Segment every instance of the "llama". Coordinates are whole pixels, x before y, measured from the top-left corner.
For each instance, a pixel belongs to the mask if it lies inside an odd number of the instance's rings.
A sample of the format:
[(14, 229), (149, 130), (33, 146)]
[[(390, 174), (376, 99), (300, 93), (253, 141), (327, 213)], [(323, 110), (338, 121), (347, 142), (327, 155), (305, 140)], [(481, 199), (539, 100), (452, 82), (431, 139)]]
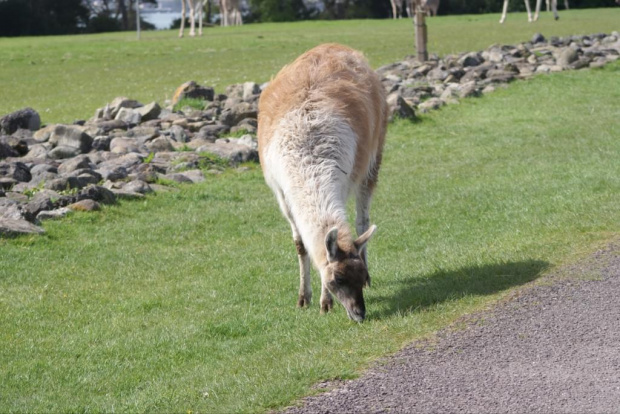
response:
[[(416, 7), (416, 1), (412, 0), (390, 0), (393, 12), (393, 19), (399, 18), (403, 15), (402, 10), (404, 5), (408, 16), (413, 18), (415, 13)], [(425, 12), (428, 16), (437, 16), (437, 12), (439, 7), (439, 0), (420, 0), (419, 5)]]
[(203, 16), (203, 0), (181, 0), (182, 6), (181, 24), (180, 25), (179, 37), (182, 38), (184, 34), (184, 29), (186, 13), (186, 2), (189, 9), (190, 27), (189, 36), (194, 37), (195, 35), (195, 21), (196, 15), (198, 16), (199, 26), (198, 32), (199, 36), (202, 36)]
[[(535, 14), (533, 18), (532, 17), (530, 5), (528, 0), (524, 0), (527, 12), (528, 18), (528, 22), (538, 21), (541, 4), (541, 0), (536, 0), (536, 5)], [(508, 4), (509, 0), (504, 0), (503, 6), (502, 15), (499, 22), (503, 24), (506, 18)], [(557, 0), (551, 0), (551, 7), (554, 15), (554, 19), (558, 21), (559, 17), (557, 11)]]
[[(385, 93), (378, 76), (369, 66), (362, 54), (347, 47), (335, 44), (325, 44), (310, 50), (282, 69), (262, 93), (259, 103), (258, 132), (259, 153), (265, 181), (275, 194), (281, 211), (290, 223), (298, 255), (300, 270), (299, 308), (311, 303), (310, 259), (320, 274), (322, 284), (320, 301), (321, 313), (328, 312), (333, 306), (332, 293), (343, 304), (350, 319), (360, 322), (366, 317), (363, 288), (371, 283), (367, 267), (367, 243), (377, 228), (370, 225), (369, 214), (371, 196), (377, 182), (386, 130), (387, 108)], [(346, 201), (353, 191), (356, 195), (356, 226), (358, 238), (354, 240), (346, 218)]]
[(240, 4), (240, 0), (220, 0), (221, 27), (222, 26), (239, 25), (243, 24), (242, 20), (242, 16), (239, 9)]

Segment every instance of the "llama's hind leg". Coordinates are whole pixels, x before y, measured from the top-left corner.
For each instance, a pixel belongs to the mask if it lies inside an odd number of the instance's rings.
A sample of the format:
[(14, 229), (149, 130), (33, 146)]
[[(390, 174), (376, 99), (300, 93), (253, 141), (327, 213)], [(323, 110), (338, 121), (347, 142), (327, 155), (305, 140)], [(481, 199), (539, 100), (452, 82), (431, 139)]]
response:
[(304, 307), (309, 306), (311, 302), (312, 292), (310, 274), (310, 260), (309, 256), (287, 204), (283, 194), (281, 192), (277, 192), (277, 197), (281, 210), (289, 222), (292, 232), (293, 238), (297, 251), (300, 270), (300, 285), (297, 306), (300, 307)]

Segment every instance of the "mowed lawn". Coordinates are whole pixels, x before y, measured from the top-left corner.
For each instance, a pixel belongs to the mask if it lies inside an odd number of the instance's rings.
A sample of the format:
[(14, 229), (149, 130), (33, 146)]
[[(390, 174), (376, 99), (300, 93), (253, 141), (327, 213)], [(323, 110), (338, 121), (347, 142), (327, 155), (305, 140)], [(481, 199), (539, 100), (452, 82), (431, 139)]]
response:
[[(372, 288), (366, 291), (368, 319), (364, 324), (352, 324), (339, 304), (330, 315), (318, 314), (319, 279), (313, 274), (314, 302), (310, 309), (297, 310), (298, 267), (289, 228), (255, 164), (243, 173), (232, 170), (195, 185), (106, 208), (98, 213), (73, 215), (61, 221), (44, 223), (46, 235), (0, 240), (0, 412), (263, 412), (285, 406), (313, 391), (312, 385), (326, 379), (354, 377), (379, 358), (451, 324), (464, 315), (486, 308), (520, 287), (540, 278), (550, 268), (572, 262), (619, 235), (620, 223), (620, 81), (620, 63), (601, 69), (546, 75), (421, 117), (420, 123), (397, 122), (390, 125), (380, 182), (370, 216), (379, 229), (369, 245)], [(339, 41), (364, 50), (375, 67), (409, 54), (410, 21), (335, 22), (318, 22), (207, 30), (205, 38), (176, 40), (173, 32), (149, 33), (140, 44), (129, 34), (0, 40), (0, 78), (0, 114), (27, 105), (40, 109), (45, 123), (88, 117), (93, 110), (118, 95), (158, 101), (188, 78), (222, 88), (230, 82), (267, 80), (280, 66), (300, 52), (322, 41)], [(500, 16), (468, 16), (428, 19), (437, 36), (430, 50), (442, 53), (481, 49), (491, 44), (527, 40), (537, 30), (548, 36), (618, 30), (618, 9), (561, 12), (559, 23), (544, 14), (538, 23), (527, 25), (524, 14), (511, 14), (503, 27), (496, 22)]]
[[(415, 53), (413, 24), (409, 19), (387, 20), (323, 21), (280, 24), (255, 24), (238, 27), (206, 29), (203, 37), (178, 39), (176, 31), (142, 32), (142, 41), (137, 41), (134, 33), (26, 38), (0, 38), (0, 115), (28, 106), (40, 112), (44, 123), (70, 122), (91, 117), (95, 110), (118, 96), (127, 96), (144, 102), (157, 101), (161, 103), (172, 95), (176, 87), (191, 79), (224, 93), (226, 85), (247, 81), (266, 82), (285, 64), (304, 51), (323, 42), (340, 42), (364, 51), (375, 68), (401, 59)], [(529, 40), (536, 31), (548, 37), (576, 34), (607, 33), (620, 29), (620, 7), (601, 9), (560, 11), (560, 21), (553, 21), (551, 13), (542, 13), (539, 22), (528, 24), (525, 13), (511, 13), (503, 26), (498, 23), (499, 15), (450, 16), (427, 19), (429, 35), (429, 51), (440, 55), (483, 49), (494, 43), (511, 44)]]
[[(0, 240), (0, 412), (261, 412), (285, 406), (312, 391), (312, 385), (322, 380), (354, 377), (377, 359), (457, 321), (461, 316), (486, 308), (515, 289), (541, 277), (551, 267), (571, 262), (618, 236), (620, 221), (620, 123), (620, 65), (616, 63), (603, 69), (567, 72), (514, 83), (507, 89), (423, 116), (418, 124), (401, 121), (390, 125), (381, 179), (371, 216), (379, 231), (368, 247), (373, 286), (366, 292), (368, 319), (364, 324), (351, 323), (339, 304), (329, 315), (319, 315), (318, 297), (310, 309), (296, 309), (298, 274), (296, 255), (288, 227), (255, 164), (246, 172), (232, 171), (189, 187), (108, 208), (98, 213), (73, 215), (61, 221), (45, 223), (46, 235)], [(316, 274), (313, 278), (314, 292), (320, 292)]]

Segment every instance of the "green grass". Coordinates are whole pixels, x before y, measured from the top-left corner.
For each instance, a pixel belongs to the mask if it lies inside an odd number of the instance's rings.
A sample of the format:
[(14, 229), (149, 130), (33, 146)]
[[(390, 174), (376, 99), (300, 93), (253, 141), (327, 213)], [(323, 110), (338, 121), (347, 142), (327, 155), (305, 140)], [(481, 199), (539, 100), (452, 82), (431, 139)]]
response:
[[(412, 124), (402, 120), (390, 126), (380, 184), (371, 215), (379, 229), (369, 248), (373, 286), (366, 294), (368, 321), (362, 324), (351, 323), (340, 305), (330, 315), (319, 315), (317, 299), (309, 310), (295, 309), (298, 281), (297, 260), (289, 229), (263, 179), (258, 165), (243, 174), (230, 170), (203, 183), (107, 208), (99, 213), (77, 213), (61, 221), (44, 223), (47, 234), (0, 241), (0, 412), (260, 412), (286, 405), (310, 392), (312, 384), (324, 379), (353, 377), (378, 358), (446, 326), (466, 314), (486, 308), (515, 288), (538, 278), (547, 268), (571, 261), (617, 235), (620, 223), (620, 163), (619, 63), (598, 70), (567, 72), (512, 84), (509, 89), (441, 109)], [(312, 276), (315, 294), (319, 291), (318, 277)]]
[[(141, 41), (136, 41), (134, 33), (0, 39), (0, 115), (28, 106), (39, 111), (44, 123), (67, 122), (92, 117), (95, 110), (118, 96), (127, 96), (146, 103), (171, 98), (176, 87), (189, 80), (214, 87), (222, 93), (227, 85), (247, 81), (263, 82), (269, 80), (282, 66), (307, 49), (324, 42), (340, 42), (364, 51), (374, 67), (394, 62), (415, 53), (413, 46), (413, 24), (407, 19), (396, 20), (368, 20), (329, 22), (322, 21), (281, 24), (259, 24), (225, 28), (217, 27), (206, 30), (204, 37), (178, 39), (176, 31), (143, 32)], [(560, 11), (561, 19), (556, 23), (548, 13), (543, 13), (538, 23), (527, 24), (525, 13), (510, 14), (505, 25), (498, 24), (499, 15), (448, 16), (428, 19), (429, 50), (440, 55), (483, 49), (494, 43), (509, 44), (529, 40), (536, 31), (548, 36), (620, 31), (620, 8), (601, 9)]]

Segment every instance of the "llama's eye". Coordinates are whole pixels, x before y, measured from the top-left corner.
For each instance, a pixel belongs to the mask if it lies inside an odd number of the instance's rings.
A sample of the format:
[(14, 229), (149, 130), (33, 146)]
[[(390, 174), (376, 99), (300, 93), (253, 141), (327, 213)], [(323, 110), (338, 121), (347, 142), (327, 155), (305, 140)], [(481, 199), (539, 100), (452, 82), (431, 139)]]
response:
[(336, 277), (335, 279), (335, 283), (340, 286), (345, 284), (346, 282), (345, 278), (341, 277)]

